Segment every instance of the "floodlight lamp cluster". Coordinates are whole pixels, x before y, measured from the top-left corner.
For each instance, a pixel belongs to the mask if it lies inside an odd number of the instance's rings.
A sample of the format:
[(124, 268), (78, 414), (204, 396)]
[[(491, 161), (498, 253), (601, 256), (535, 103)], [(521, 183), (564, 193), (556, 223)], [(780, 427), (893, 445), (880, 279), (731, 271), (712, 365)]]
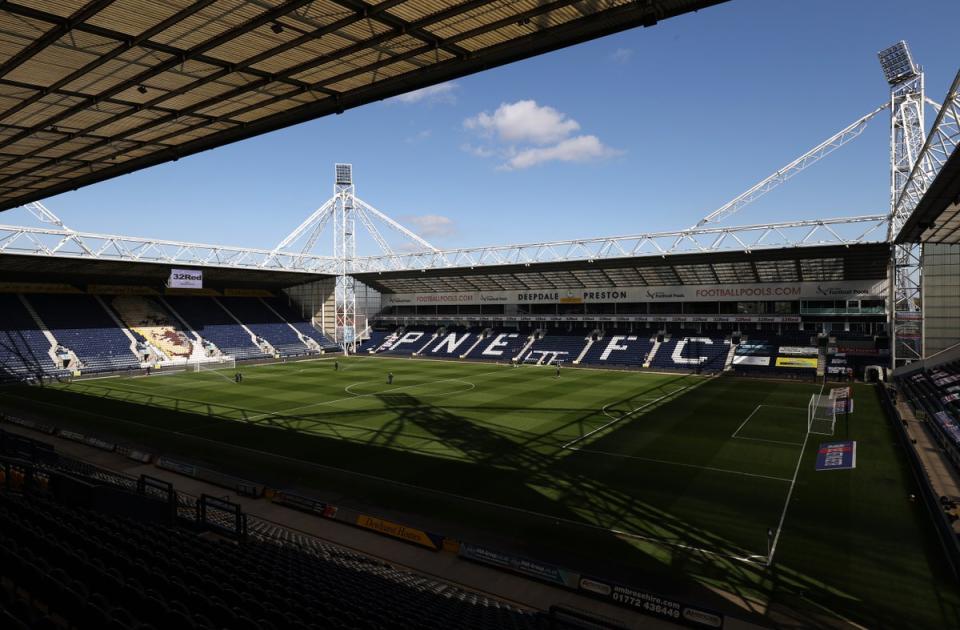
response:
[(352, 185), (352, 164), (345, 164), (339, 163), (335, 165), (335, 177), (336, 185), (343, 186), (348, 186)]
[(913, 60), (909, 49), (905, 41), (901, 40), (895, 44), (879, 52), (878, 56), (885, 78), (890, 85), (894, 85), (918, 76), (920, 72)]

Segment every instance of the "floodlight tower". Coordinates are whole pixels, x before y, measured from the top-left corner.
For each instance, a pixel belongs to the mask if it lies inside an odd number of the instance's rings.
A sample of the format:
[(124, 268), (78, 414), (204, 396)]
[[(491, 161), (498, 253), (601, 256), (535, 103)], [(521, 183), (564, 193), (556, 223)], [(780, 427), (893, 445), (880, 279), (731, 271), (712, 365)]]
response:
[(334, 222), (334, 254), (337, 265), (337, 273), (335, 289), (335, 341), (347, 352), (354, 352), (356, 345), (356, 303), (355, 280), (350, 274), (352, 264), (356, 256), (355, 211), (355, 190), (352, 179), (352, 165), (337, 163), (335, 167), (335, 178), (332, 211)]
[[(901, 41), (879, 52), (878, 56), (885, 78), (890, 86), (891, 135), (890, 216), (888, 238), (892, 244), (909, 215), (900, 216), (897, 212), (897, 201), (907, 182), (925, 142), (924, 109), (924, 76), (921, 68), (915, 64), (906, 42)], [(888, 322), (891, 338), (891, 349), (894, 367), (921, 358), (921, 268), (919, 247), (908, 244), (893, 247), (889, 276)]]

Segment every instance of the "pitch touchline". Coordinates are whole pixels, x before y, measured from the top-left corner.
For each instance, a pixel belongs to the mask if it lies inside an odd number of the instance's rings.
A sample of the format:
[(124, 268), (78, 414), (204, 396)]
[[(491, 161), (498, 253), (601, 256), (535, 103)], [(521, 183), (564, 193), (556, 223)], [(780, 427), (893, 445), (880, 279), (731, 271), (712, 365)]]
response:
[(667, 465), (692, 468), (710, 471), (743, 476), (761, 478), (783, 482), (791, 482), (791, 479), (741, 471), (699, 465), (645, 457), (641, 456), (587, 449), (575, 448), (569, 448), (570, 451), (632, 459)]

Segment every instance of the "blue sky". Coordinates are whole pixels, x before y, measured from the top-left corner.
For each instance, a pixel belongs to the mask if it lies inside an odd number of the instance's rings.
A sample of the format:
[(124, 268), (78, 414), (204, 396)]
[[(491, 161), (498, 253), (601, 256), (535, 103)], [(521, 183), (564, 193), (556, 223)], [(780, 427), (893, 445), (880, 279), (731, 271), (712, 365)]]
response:
[[(908, 40), (916, 60), (925, 67), (928, 96), (941, 100), (958, 68), (960, 3), (953, 0), (897, 2), (882, 0), (734, 0), (726, 4), (475, 75), (414, 96), (377, 103), (152, 168), (49, 199), (46, 203), (74, 229), (256, 247), (272, 247), (330, 195), (334, 162), (353, 162), (358, 196), (444, 248), (599, 236), (684, 228), (889, 98), (875, 52), (901, 39)], [(861, 138), (727, 220), (735, 224), (887, 212), (888, 202), (888, 115), (877, 116)], [(15, 212), (0, 218), (4, 224), (24, 216)], [(322, 244), (326, 253), (332, 249), (332, 237)]]

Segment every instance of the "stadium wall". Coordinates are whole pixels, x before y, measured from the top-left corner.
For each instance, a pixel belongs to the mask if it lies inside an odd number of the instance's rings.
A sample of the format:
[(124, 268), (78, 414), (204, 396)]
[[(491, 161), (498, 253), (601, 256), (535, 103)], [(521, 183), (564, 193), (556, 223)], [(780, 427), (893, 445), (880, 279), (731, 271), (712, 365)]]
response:
[(922, 248), (923, 356), (928, 357), (960, 343), (960, 245), (925, 243)]
[[(333, 338), (335, 334), (335, 290), (336, 278), (332, 277), (287, 288), (282, 290), (304, 317), (312, 318), (314, 325), (320, 328), (324, 333)], [(357, 280), (356, 285), (356, 303), (358, 323), (358, 329), (364, 328), (364, 323), (372, 319), (381, 309), (381, 294), (371, 287)]]

